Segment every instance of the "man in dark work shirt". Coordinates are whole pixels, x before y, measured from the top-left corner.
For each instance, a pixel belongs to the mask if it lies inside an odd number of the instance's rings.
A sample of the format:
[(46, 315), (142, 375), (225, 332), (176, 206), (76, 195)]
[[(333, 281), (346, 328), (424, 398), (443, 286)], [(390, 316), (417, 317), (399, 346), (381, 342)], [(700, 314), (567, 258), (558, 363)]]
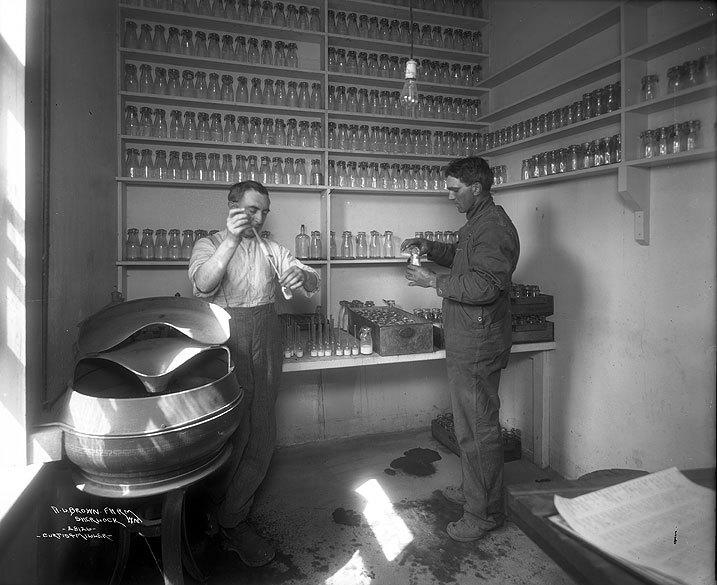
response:
[(446, 244), (415, 237), (404, 241), (401, 249), (416, 246), (434, 262), (451, 269), (449, 274), (439, 275), (423, 266), (407, 266), (406, 275), (410, 286), (433, 287), (442, 299), (448, 381), (456, 435), (461, 451), (462, 486), (448, 486), (442, 493), (447, 499), (463, 505), (463, 515), (458, 521), (449, 523), (446, 530), (452, 539), (463, 542), (478, 540), (503, 524), (505, 518), (503, 502), (503, 452), (499, 413), (500, 402), (498, 392), (501, 370), (506, 367), (511, 347), (510, 285), (519, 255), (519, 239), (516, 229), (504, 209), (494, 203), (490, 190), (493, 183), (493, 173), (485, 160), (477, 156), (453, 160), (445, 169), (448, 190), (460, 214), (465, 212), (467, 222), (458, 232), (458, 244)]

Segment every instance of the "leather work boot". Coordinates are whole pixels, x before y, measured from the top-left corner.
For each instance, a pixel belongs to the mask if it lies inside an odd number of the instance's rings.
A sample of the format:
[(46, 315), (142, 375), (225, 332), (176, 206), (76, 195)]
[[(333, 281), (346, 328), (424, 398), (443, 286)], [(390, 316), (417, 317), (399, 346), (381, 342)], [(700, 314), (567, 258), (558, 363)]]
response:
[(263, 566), (269, 563), (274, 559), (276, 552), (267, 540), (258, 535), (254, 529), (247, 522), (243, 522), (233, 528), (221, 528), (222, 542), (222, 546), (225, 550), (229, 550), (235, 552), (245, 564), (251, 567), (258, 567)]
[(442, 495), (449, 501), (462, 506), (466, 503), (466, 499), (464, 495), (461, 487), (453, 486), (447, 486), (441, 490)]
[(452, 539), (461, 542), (472, 542), (480, 539), (484, 537), (491, 531), (501, 527), (504, 523), (504, 517), (491, 517), (490, 521), (482, 520), (468, 513), (464, 513), (458, 521), (449, 523), (445, 530)]

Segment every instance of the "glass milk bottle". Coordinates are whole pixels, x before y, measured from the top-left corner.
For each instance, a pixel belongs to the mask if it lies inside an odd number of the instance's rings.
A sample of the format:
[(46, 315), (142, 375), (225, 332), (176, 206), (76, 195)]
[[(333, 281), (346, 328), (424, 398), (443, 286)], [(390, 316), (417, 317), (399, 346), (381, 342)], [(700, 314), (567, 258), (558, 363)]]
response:
[(155, 247), (154, 252), (155, 256), (155, 260), (168, 260), (168, 243), (166, 239), (167, 230), (163, 229), (158, 229), (154, 232), (156, 233)]
[(193, 231), (190, 229), (186, 229), (182, 232), (183, 236), (181, 246), (181, 251), (180, 256), (182, 260), (190, 260), (193, 247)]
[(140, 243), (138, 235), (139, 230), (136, 228), (129, 228), (127, 231), (127, 238), (125, 244), (125, 259), (132, 261), (139, 260), (141, 252), (140, 247)]
[(181, 252), (180, 229), (171, 229), (169, 232), (170, 239), (168, 245), (168, 256), (170, 260), (181, 260)]
[(310, 250), (310, 237), (306, 233), (306, 227), (302, 224), (300, 229), (300, 233), (296, 236), (295, 241), (295, 247), (296, 257), (300, 259), (308, 259)]
[(140, 254), (141, 260), (149, 261), (150, 260), (154, 260), (154, 244), (153, 233), (154, 233), (152, 229), (143, 229), (143, 236), (141, 241), (140, 250)]

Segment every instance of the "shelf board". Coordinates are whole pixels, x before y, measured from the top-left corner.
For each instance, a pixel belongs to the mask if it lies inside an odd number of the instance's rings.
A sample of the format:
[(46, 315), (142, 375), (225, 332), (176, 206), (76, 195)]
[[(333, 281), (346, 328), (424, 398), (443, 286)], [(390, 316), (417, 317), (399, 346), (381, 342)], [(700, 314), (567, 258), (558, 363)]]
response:
[(401, 189), (393, 190), (389, 189), (357, 188), (329, 186), (332, 194), (345, 195), (355, 194), (376, 195), (386, 195), (409, 196), (415, 195), (420, 196), (436, 196), (445, 197), (447, 193), (445, 190), (411, 190)]
[(645, 44), (625, 53), (623, 57), (629, 59), (648, 61), (657, 57), (671, 52), (682, 47), (695, 43), (703, 39), (717, 34), (717, 24), (714, 19), (708, 22), (703, 21), (683, 27), (666, 37), (659, 40)]
[[(164, 180), (122, 177), (115, 177), (117, 182), (131, 186), (177, 187), (184, 188), (216, 190), (216, 189), (229, 187), (235, 183), (234, 181), (230, 182), (219, 181), (215, 182), (201, 181)], [(271, 192), (316, 192), (325, 191), (329, 187), (320, 185), (286, 185), (266, 184), (267, 189)]]
[[(402, 87), (405, 79), (399, 78), (392, 78), (356, 75), (329, 71), (328, 74), (330, 83), (341, 84), (352, 84), (365, 85), (371, 88), (384, 88), (397, 89)], [(475, 99), (481, 95), (487, 93), (490, 89), (480, 86), (458, 86), (448, 85), (417, 80), (417, 85), (420, 93), (434, 93), (437, 95), (449, 95), (471, 99)]]
[(128, 49), (123, 47), (119, 49), (121, 55), (133, 60), (140, 60), (144, 63), (148, 62), (154, 64), (166, 65), (184, 69), (191, 68), (213, 68), (246, 75), (266, 75), (281, 78), (295, 78), (310, 81), (322, 81), (324, 77), (324, 71), (298, 68), (290, 68), (278, 66), (245, 63), (233, 60), (209, 58), (135, 49)]
[(178, 96), (121, 91), (120, 95), (127, 101), (140, 102), (157, 105), (164, 105), (172, 107), (178, 107), (182, 106), (196, 108), (200, 106), (204, 110), (209, 109), (234, 112), (238, 110), (275, 115), (281, 113), (289, 115), (320, 118), (327, 110), (321, 109), (295, 108), (288, 106), (277, 106), (243, 102), (212, 100), (201, 98), (193, 98)]
[[(328, 38), (331, 46), (348, 48), (354, 50), (362, 50), (409, 57), (410, 46), (405, 43), (333, 34), (329, 34)], [(436, 59), (444, 59), (453, 62), (469, 63), (474, 64), (489, 57), (487, 53), (482, 53), (463, 51), (418, 45), (414, 45), (413, 52), (413, 57)]]
[(348, 157), (355, 157), (357, 156), (379, 158), (390, 158), (432, 160), (452, 160), (460, 157), (458, 155), (431, 155), (411, 153), (391, 153), (385, 152), (363, 151), (342, 150), (334, 149), (329, 149), (329, 155), (333, 157), (339, 156)]
[(527, 188), (535, 186), (539, 186), (550, 183), (557, 182), (580, 179), (586, 177), (608, 174), (617, 172), (619, 164), (612, 164), (569, 172), (556, 174), (523, 181), (507, 183), (502, 185), (494, 186), (490, 191), (500, 191)]
[(175, 260), (173, 261), (153, 260), (135, 261), (127, 260), (116, 261), (116, 266), (133, 267), (141, 267), (164, 268), (186, 268), (189, 264), (189, 260)]
[(494, 88), (552, 58), (583, 41), (617, 24), (620, 18), (620, 4), (617, 4), (604, 11), (594, 18), (574, 28), (566, 34), (536, 50), (526, 57), (522, 58), (486, 79), (482, 84), (490, 88)]
[[(440, 360), (446, 359), (445, 349), (427, 353), (389, 356), (381, 356), (376, 353), (370, 355), (318, 357), (288, 358), (283, 361), (282, 372), (307, 371), (353, 367)], [(532, 353), (546, 351), (552, 351), (556, 349), (556, 342), (541, 342), (537, 343), (513, 344), (510, 353)]]
[(717, 93), (717, 82), (708, 83), (700, 85), (658, 98), (644, 102), (639, 103), (625, 108), (626, 113), (636, 113), (647, 114), (671, 109), (686, 104), (710, 98), (714, 98)]
[(308, 147), (307, 148), (286, 146), (231, 142), (206, 141), (138, 136), (120, 135), (120, 139), (126, 143), (135, 143), (183, 146), (189, 148), (201, 148), (201, 151), (213, 148), (221, 149), (242, 150), (254, 150), (262, 152), (280, 151), (290, 153), (299, 153), (309, 157), (320, 156), (320, 151), (316, 149)]
[(527, 138), (523, 140), (480, 152), (480, 156), (496, 156), (524, 149), (526, 147), (549, 142), (559, 138), (576, 134), (615, 123), (619, 123), (622, 110), (618, 110), (560, 128), (555, 130)]
[(626, 165), (633, 167), (651, 167), (672, 165), (701, 160), (717, 158), (717, 149), (713, 147), (711, 148), (704, 148), (693, 151), (683, 152), (682, 153), (655, 157), (647, 159), (639, 159), (627, 161)]
[[(142, 268), (148, 267), (151, 268), (186, 268), (189, 264), (189, 260), (162, 261), (158, 260), (146, 261), (134, 261), (122, 260), (116, 262), (116, 266), (121, 266), (129, 268), (133, 267)], [(300, 260), (303, 264), (313, 266), (322, 266), (327, 264), (327, 260)]]
[(323, 31), (298, 30), (272, 25), (259, 24), (219, 17), (199, 15), (181, 11), (174, 11), (155, 8), (137, 7), (120, 4), (120, 8), (125, 18), (156, 21), (164, 25), (173, 25), (179, 28), (198, 27), (202, 30), (209, 29), (221, 33), (241, 34), (247, 37), (254, 36), (270, 37), (279, 40), (287, 40), (319, 43), (326, 37)]
[(350, 123), (362, 120), (370, 123), (371, 121), (395, 124), (402, 124), (410, 126), (419, 126), (441, 131), (447, 128), (458, 128), (468, 130), (480, 130), (489, 125), (486, 123), (474, 122), (461, 120), (426, 118), (415, 118), (403, 116), (396, 116), (380, 114), (374, 114), (351, 112), (345, 112), (330, 110), (328, 114), (330, 120), (346, 120)]
[(405, 265), (408, 259), (407, 257), (405, 258), (377, 258), (361, 259), (357, 258), (347, 259), (331, 259), (331, 266), (344, 266), (367, 265)]
[[(354, 12), (358, 14), (364, 14), (392, 19), (409, 20), (410, 15), (409, 7), (368, 0), (343, 0), (329, 3), (329, 8), (336, 11), (343, 11), (347, 13)], [(489, 23), (488, 19), (441, 12), (413, 8), (414, 21), (435, 25), (444, 25), (472, 30), (479, 30)]]
[(479, 119), (480, 122), (492, 122), (505, 118), (534, 106), (591, 84), (597, 81), (620, 73), (620, 58), (614, 58), (570, 79), (538, 92), (511, 104), (489, 113)]

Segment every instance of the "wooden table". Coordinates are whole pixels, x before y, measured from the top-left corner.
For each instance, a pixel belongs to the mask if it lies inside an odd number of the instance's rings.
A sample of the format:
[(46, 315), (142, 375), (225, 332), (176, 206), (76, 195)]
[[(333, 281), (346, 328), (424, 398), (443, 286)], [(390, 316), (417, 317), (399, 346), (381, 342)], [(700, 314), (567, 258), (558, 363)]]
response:
[[(559, 495), (572, 498), (644, 475), (646, 472), (631, 470), (606, 470), (589, 474), (578, 480), (546, 483), (519, 484), (507, 487), (507, 502), (509, 518), (514, 522), (549, 556), (580, 584), (593, 585), (645, 585), (646, 581), (579, 540), (567, 535), (546, 518), (557, 513), (553, 503), (553, 495)], [(682, 471), (686, 477), (705, 487), (715, 488), (715, 468)]]

